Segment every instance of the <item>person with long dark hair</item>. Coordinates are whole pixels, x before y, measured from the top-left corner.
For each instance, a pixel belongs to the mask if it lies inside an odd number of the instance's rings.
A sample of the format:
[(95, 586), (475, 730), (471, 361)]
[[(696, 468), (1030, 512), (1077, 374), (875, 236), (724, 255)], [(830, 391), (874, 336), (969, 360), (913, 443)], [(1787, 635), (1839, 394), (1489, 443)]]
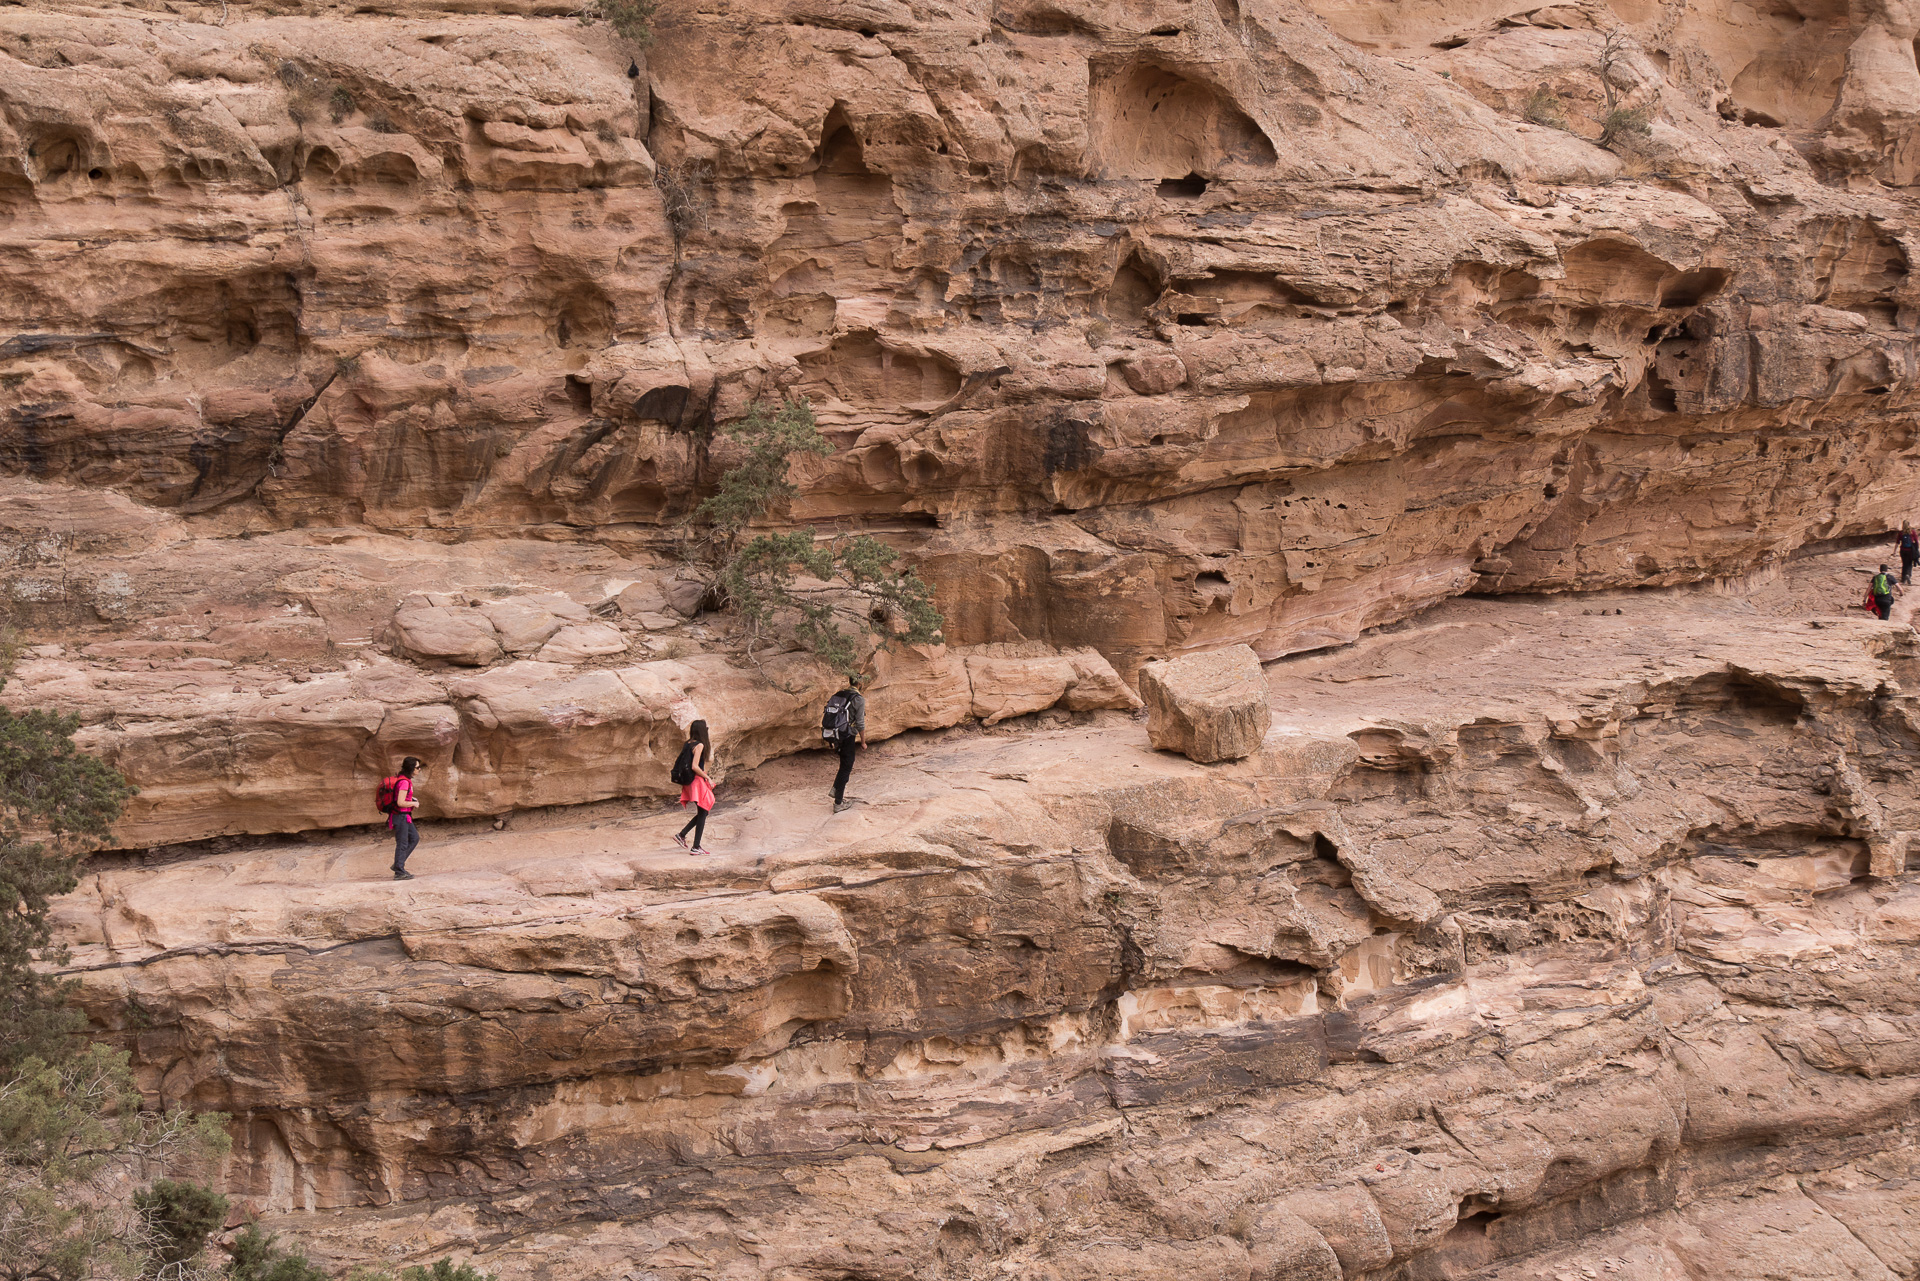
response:
[[(675, 837), (676, 843), (697, 855), (708, 854), (703, 845), (705, 823), (715, 803), (714, 791), (707, 770), (712, 758), (711, 739), (708, 724), (704, 719), (693, 721), (674, 769), (675, 776), (682, 779), (681, 805), (693, 804), (697, 812)], [(686, 840), (689, 832), (693, 834), (691, 844)]]
[(408, 858), (418, 844), (419, 836), (413, 816), (418, 804), (414, 789), (416, 776), (423, 766), (418, 757), (407, 756), (402, 761), (397, 774), (383, 780), (380, 792), (380, 807), (388, 816), (388, 826), (395, 834), (395, 851), (392, 869), (395, 880), (415, 879), (405, 866)]

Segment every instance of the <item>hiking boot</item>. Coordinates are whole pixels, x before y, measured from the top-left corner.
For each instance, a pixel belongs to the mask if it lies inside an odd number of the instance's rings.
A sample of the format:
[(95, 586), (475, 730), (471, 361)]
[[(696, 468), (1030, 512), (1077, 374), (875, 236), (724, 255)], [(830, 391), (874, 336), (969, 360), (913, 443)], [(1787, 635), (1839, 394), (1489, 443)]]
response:
[(402, 870), (398, 870), (394, 872), (393, 880), (402, 881), (416, 879), (412, 873)]
[(834, 803), (833, 808), (833, 813), (838, 813), (846, 810), (852, 808), (854, 803), (848, 800), (839, 800)]

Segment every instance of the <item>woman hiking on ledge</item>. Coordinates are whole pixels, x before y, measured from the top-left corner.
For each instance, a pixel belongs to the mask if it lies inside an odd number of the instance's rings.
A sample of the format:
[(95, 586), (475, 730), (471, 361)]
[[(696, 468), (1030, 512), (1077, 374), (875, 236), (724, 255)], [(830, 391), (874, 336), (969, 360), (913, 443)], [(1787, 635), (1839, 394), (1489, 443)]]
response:
[[(684, 807), (690, 802), (696, 807), (696, 813), (674, 838), (679, 845), (697, 856), (710, 853), (703, 848), (704, 826), (716, 801), (710, 779), (705, 768), (711, 758), (711, 746), (709, 729), (706, 720), (696, 720), (692, 724), (670, 777), (682, 785), (680, 804)], [(693, 834), (692, 845), (686, 840), (689, 832)]]
[(382, 781), (378, 800), (380, 809), (388, 815), (388, 826), (395, 834), (395, 851), (392, 869), (396, 881), (415, 879), (406, 869), (406, 861), (418, 844), (419, 834), (412, 818), (418, 802), (414, 792), (414, 779), (422, 763), (417, 757), (407, 756), (401, 763), (398, 773)]

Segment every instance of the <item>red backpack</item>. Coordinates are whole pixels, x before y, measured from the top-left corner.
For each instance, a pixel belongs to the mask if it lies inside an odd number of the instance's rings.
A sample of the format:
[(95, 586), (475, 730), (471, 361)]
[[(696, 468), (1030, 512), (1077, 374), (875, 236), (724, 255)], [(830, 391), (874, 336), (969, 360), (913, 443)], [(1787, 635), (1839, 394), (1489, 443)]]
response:
[(398, 811), (397, 798), (398, 787), (404, 781), (409, 781), (402, 774), (383, 778), (376, 793), (376, 804), (380, 813), (390, 815)]

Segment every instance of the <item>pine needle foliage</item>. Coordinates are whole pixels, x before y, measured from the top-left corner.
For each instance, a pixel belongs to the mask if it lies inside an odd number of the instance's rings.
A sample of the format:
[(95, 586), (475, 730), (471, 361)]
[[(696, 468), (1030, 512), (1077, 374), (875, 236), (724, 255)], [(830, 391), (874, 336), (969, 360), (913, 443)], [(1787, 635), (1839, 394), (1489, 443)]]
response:
[(740, 617), (745, 655), (757, 663), (761, 653), (775, 646), (797, 645), (843, 674), (857, 674), (870, 647), (942, 643), (944, 620), (935, 605), (931, 587), (911, 569), (900, 569), (895, 551), (873, 537), (837, 535), (823, 542), (808, 531), (749, 534), (752, 527), (798, 494), (788, 472), (793, 456), (827, 456), (833, 452), (805, 399), (788, 399), (777, 408), (756, 402), (746, 417), (723, 430), (747, 449), (745, 459), (723, 472), (716, 490), (692, 515), (695, 549), (691, 557), (706, 568), (712, 589)]
[(134, 1087), (126, 1054), (98, 1044), (70, 1054), (56, 1064), (29, 1057), (0, 1086), (0, 1281), (74, 1281), (103, 1275), (181, 1281), (199, 1272), (189, 1266), (203, 1256), (206, 1237), (225, 1217), (226, 1200), (196, 1185), (162, 1179), (143, 1192), (128, 1193), (159, 1172), (194, 1169), (228, 1149), (224, 1115), (147, 1111)]
[(69, 1051), (69, 1036), (81, 1020), (65, 1005), (72, 987), (37, 970), (35, 962), (61, 962), (65, 956), (53, 945), (48, 915), (51, 899), (76, 888), (79, 859), (108, 840), (111, 825), (135, 791), (117, 770), (79, 749), (71, 737), (79, 727), (78, 718), (41, 710), (14, 712), (0, 706), (0, 1072), (33, 1057), (53, 1062)]

